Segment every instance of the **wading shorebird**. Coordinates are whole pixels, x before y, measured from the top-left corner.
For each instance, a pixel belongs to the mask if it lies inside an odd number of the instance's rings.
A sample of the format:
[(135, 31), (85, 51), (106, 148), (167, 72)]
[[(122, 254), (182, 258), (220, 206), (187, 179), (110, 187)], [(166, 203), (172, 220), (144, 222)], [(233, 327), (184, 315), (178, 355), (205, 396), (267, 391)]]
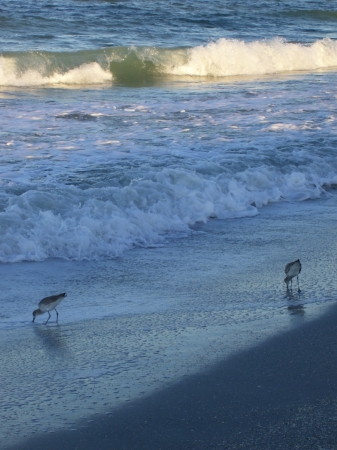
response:
[(33, 323), (38, 315), (45, 314), (43, 313), (48, 312), (49, 316), (45, 323), (46, 325), (51, 316), (49, 311), (54, 310), (56, 311), (57, 317), (56, 322), (58, 322), (58, 313), (56, 309), (56, 307), (67, 294), (65, 293), (61, 293), (61, 294), (49, 296), (44, 298), (38, 303), (39, 309), (33, 311)]
[(291, 290), (292, 288), (292, 278), (297, 277), (298, 288), (298, 292), (300, 292), (298, 275), (301, 271), (301, 264), (299, 258), (298, 260), (288, 263), (285, 267), (285, 271), (286, 277), (284, 281), (287, 285), (287, 290), (289, 290), (289, 282), (291, 282)]

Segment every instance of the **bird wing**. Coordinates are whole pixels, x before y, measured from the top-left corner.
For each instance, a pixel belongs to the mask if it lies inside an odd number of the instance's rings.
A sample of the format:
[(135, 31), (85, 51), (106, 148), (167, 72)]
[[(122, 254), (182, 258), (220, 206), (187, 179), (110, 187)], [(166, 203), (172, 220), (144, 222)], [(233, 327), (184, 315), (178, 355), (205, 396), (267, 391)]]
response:
[(285, 273), (287, 274), (289, 271), (293, 263), (294, 262), (292, 262), (288, 263), (285, 267)]

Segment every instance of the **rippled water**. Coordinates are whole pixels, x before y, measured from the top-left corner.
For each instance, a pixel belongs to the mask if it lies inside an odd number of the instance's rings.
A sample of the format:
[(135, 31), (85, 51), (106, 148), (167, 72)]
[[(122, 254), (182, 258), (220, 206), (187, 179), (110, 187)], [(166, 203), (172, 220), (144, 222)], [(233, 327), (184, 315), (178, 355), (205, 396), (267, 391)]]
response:
[(194, 225), (214, 218), (223, 219), (255, 216), (267, 203), (316, 199), (337, 184), (336, 141), (336, 12), (323, 2), (284, 2), (280, 5), (268, 2), (251, 7), (245, 2), (210, 2), (206, 5), (193, 2), (79, 2), (14, 2), (1, 6), (3, 48), (0, 57), (0, 231), (0, 262), (9, 263), (59, 258), (74, 261), (102, 261), (121, 256), (134, 247), (150, 247), (167, 244), (171, 238), (191, 235)]
[(261, 2), (241, 1), (236, 2), (213, 0), (206, 4), (192, 1), (149, 1), (145, 3), (140, 1), (55, 1), (24, 2), (17, 0), (1, 5), (0, 17), (2, 42), (8, 51), (36, 50), (49, 50), (64, 51), (130, 45), (156, 45), (164, 47), (190, 46), (225, 37), (248, 40), (265, 38), (284, 37), (291, 41), (309, 42), (326, 37), (336, 38), (336, 10), (333, 4), (328, 4), (324, 1), (296, 1), (290, 0), (276, 3), (265, 1)]
[(189, 233), (191, 225), (211, 217), (224, 218), (256, 215), (261, 207), (269, 202), (318, 198), (326, 188), (337, 182), (335, 104), (335, 72), (321, 74), (285, 75), (270, 79), (217, 83), (166, 83), (158, 87), (66, 90), (52, 89), (23, 92), (13, 91), (2, 100), (5, 107), (0, 112), (3, 148), (0, 158), (0, 169), (2, 186), (0, 220), (2, 239), (0, 257), (3, 262), (11, 262), (59, 257), (90, 260), (116, 256), (135, 245), (152, 245), (160, 243), (172, 233)]
[[(335, 297), (335, 215), (337, 175), (336, 75), (337, 65), (337, 12), (332, 2), (314, 1), (252, 2), (132, 1), (12, 1), (0, 5), (0, 259), (1, 281), (0, 319), (3, 399), (1, 443), (18, 443), (36, 432), (51, 432), (60, 428), (81, 426), (96, 413), (104, 413), (200, 369), (232, 353), (318, 316)], [(67, 297), (59, 306), (60, 325), (55, 327), (55, 312), (45, 328), (42, 315), (33, 325), (31, 315), (41, 297), (67, 291)], [(301, 292), (286, 293), (283, 281), (285, 263), (298, 258), (302, 259)]]
[[(337, 284), (334, 276), (336, 244), (335, 212), (337, 196), (316, 201), (301, 202), (295, 211), (292, 204), (273, 205), (263, 209), (260, 217), (215, 221), (196, 227), (195, 234), (185, 239), (171, 240), (170, 245), (160, 248), (136, 249), (115, 260), (95, 262), (50, 260), (42, 262), (3, 265), (0, 288), (6, 299), (6, 306), (2, 307), (0, 348), (3, 362), (0, 374), (0, 391), (2, 399), (0, 445), (18, 444), (27, 438), (63, 429), (79, 431), (100, 414), (110, 414), (117, 408), (169, 385), (239, 351), (259, 344), (264, 340), (314, 319), (336, 300)], [(35, 324), (30, 323), (37, 299), (50, 289), (59, 293), (65, 286), (68, 294), (58, 307), (60, 324), (55, 325), (55, 312), (45, 327), (46, 315), (37, 318)], [(303, 264), (300, 277), (301, 295), (295, 289), (287, 295), (282, 278), (284, 261), (299, 255)]]

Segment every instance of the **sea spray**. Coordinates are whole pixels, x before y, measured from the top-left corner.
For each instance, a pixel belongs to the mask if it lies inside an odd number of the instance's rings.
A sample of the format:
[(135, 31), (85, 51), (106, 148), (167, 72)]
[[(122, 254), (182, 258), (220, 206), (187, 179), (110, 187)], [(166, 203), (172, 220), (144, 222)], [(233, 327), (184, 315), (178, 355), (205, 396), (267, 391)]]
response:
[(290, 43), (278, 38), (268, 41), (263, 41), (246, 42), (238, 40), (223, 39), (188, 50), (188, 63), (178, 66), (166, 67), (167, 72), (177, 75), (203, 76), (210, 77), (223, 77), (241, 75), (258, 75), (278, 73), (288, 71), (306, 71), (337, 66), (337, 42), (327, 38), (308, 45)]
[(34, 52), (2, 53), (0, 57), (0, 86), (37, 86), (102, 84), (110, 82), (129, 84), (140, 84), (146, 82), (152, 82), (165, 76), (184, 77), (224, 77), (246, 75), (262, 75), (296, 71), (312, 71), (337, 67), (337, 42), (328, 38), (316, 41), (310, 44), (291, 43), (279, 38), (249, 42), (235, 39), (223, 39), (191, 48), (131, 47), (113, 47), (87, 51), (63, 53), (51, 52)]
[(49, 75), (44, 75), (42, 71), (36, 68), (30, 68), (24, 71), (18, 71), (16, 65), (15, 59), (11, 58), (1, 58), (0, 63), (0, 85), (4, 86), (23, 87), (32, 87), (54, 85), (84, 85), (99, 84), (111, 82), (111, 74), (107, 72), (97, 63), (87, 63), (73, 69), (68, 70), (63, 73), (56, 71)]
[(191, 232), (190, 226), (198, 222), (205, 222), (210, 218), (235, 218), (257, 215), (258, 208), (271, 202), (286, 200), (295, 201), (318, 198), (323, 192), (321, 185), (324, 181), (337, 182), (337, 176), (329, 180), (316, 177), (298, 171), (283, 175), (266, 167), (253, 170), (248, 169), (231, 177), (225, 176), (206, 177), (193, 171), (178, 169), (165, 169), (133, 182), (129, 186), (82, 189), (72, 186), (51, 190), (30, 190), (20, 195), (9, 195), (7, 206), (0, 213), (1, 233), (0, 262), (39, 261), (52, 257), (64, 258), (71, 260), (96, 260), (115, 257), (134, 246), (146, 247), (160, 244), (168, 237), (185, 235)]

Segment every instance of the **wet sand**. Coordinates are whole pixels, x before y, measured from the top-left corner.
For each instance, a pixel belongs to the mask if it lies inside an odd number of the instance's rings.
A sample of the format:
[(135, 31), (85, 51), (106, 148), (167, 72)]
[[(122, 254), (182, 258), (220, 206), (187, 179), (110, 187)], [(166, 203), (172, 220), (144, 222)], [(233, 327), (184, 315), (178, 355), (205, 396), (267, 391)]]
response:
[[(332, 449), (336, 442), (337, 318), (336, 246), (337, 238), (336, 217), (337, 195), (319, 201), (278, 205), (263, 208), (259, 217), (234, 221), (211, 221), (187, 239), (173, 241), (165, 248), (133, 250), (119, 260), (84, 264), (50, 261), (39, 264), (24, 264), (2, 267), (1, 291), (7, 294), (3, 300), (5, 318), (0, 331), (0, 425), (0, 449), (6, 449), (155, 449), (208, 449), (212, 448), (247, 449)], [(59, 308), (59, 325), (54, 316), (45, 327), (43, 318), (32, 325), (31, 312), (36, 306), (34, 290), (56, 288), (60, 282), (69, 295)], [(285, 262), (298, 257), (302, 260), (301, 294), (288, 295), (282, 279)]]
[(75, 431), (59, 431), (46, 435), (40, 435), (21, 444), (7, 448), (20, 450), (71, 449), (92, 450), (93, 448), (122, 450), (159, 449), (282, 449), (335, 449), (337, 440), (337, 306), (332, 306), (324, 316), (271, 339), (255, 347), (232, 356), (205, 371), (140, 400), (134, 401), (110, 414), (98, 416), (89, 424), (80, 424)]

